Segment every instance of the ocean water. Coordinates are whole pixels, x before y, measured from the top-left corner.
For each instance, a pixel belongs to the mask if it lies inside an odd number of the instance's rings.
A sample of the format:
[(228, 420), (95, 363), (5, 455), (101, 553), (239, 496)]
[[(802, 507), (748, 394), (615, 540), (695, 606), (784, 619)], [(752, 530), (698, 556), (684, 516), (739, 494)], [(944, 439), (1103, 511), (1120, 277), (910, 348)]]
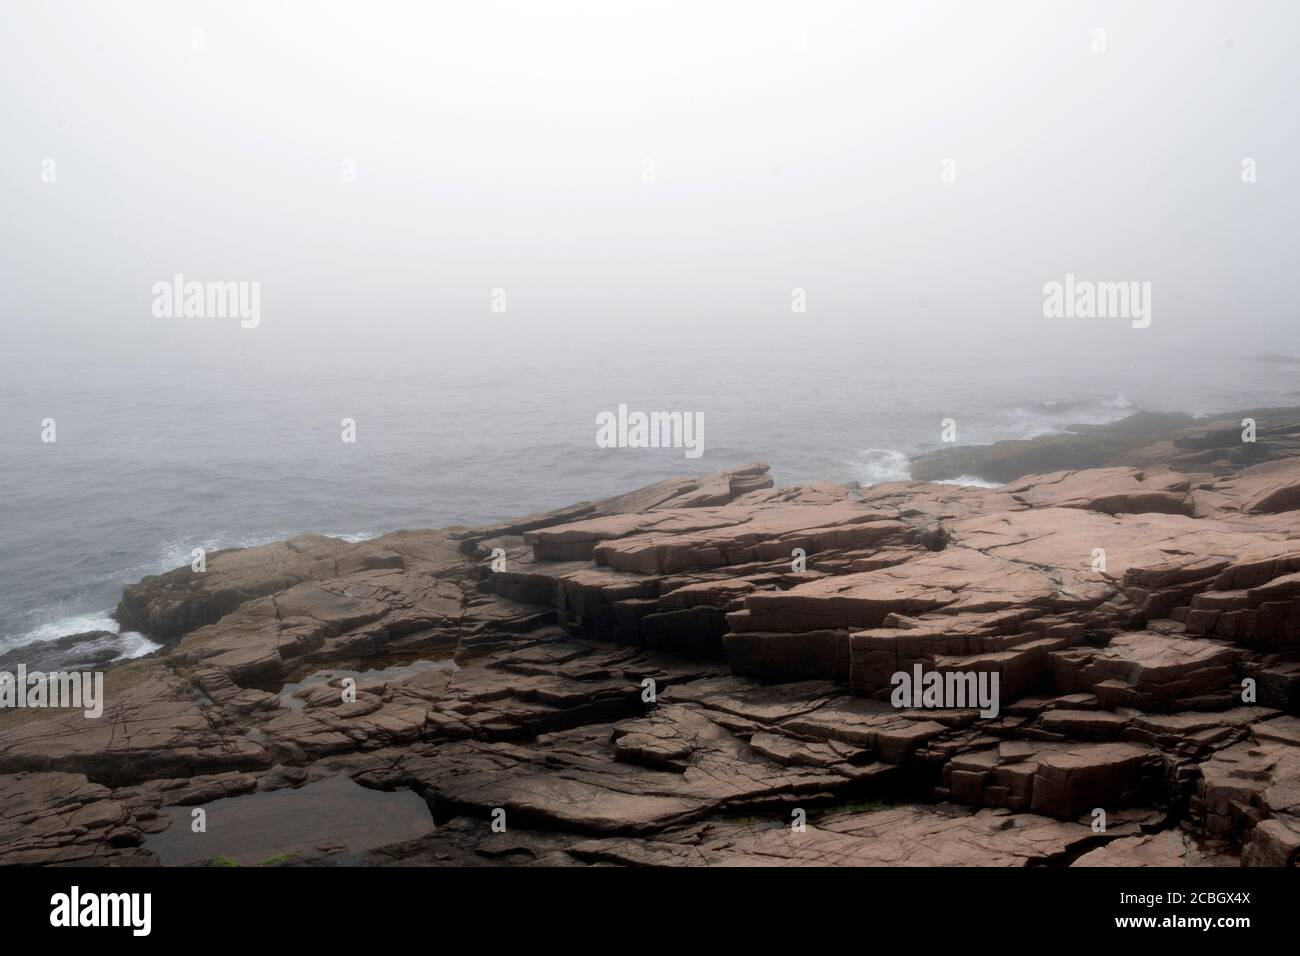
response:
[[(527, 338), (404, 349), (374, 359), (339, 353), (317, 359), (246, 356), (205, 365), (201, 354), (178, 361), (44, 362), (17, 369), (0, 383), (3, 493), (0, 497), (0, 652), (91, 629), (118, 630), (110, 615), (124, 584), (189, 563), (191, 550), (257, 545), (305, 531), (358, 540), (396, 529), (485, 522), (621, 492), (670, 476), (708, 472), (749, 461), (767, 461), (780, 485), (823, 479), (872, 483), (907, 478), (909, 456), (939, 446), (940, 419), (953, 416), (963, 445), (1063, 431), (1071, 424), (1114, 421), (1139, 409), (1208, 412), (1296, 402), (1300, 368), (1230, 356), (1084, 363), (1065, 355), (974, 359), (965, 351), (882, 349), (867, 339), (793, 347), (776, 338), (740, 338), (712, 348), (625, 341), (549, 343)], [(621, 403), (634, 410), (702, 412), (705, 424), (703, 457), (687, 460), (680, 449), (602, 449), (595, 446), (595, 415)], [(124, 658), (155, 648), (141, 635), (124, 634), (119, 645)], [(341, 419), (356, 420), (357, 442), (341, 442)], [(57, 442), (41, 442), (41, 421), (55, 418)]]

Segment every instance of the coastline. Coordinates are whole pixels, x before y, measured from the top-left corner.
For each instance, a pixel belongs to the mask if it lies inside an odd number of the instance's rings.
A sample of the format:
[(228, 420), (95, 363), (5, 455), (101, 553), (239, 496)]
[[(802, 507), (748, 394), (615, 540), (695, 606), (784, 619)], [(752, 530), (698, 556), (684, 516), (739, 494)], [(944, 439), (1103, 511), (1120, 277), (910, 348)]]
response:
[[(379, 841), (262, 848), (254, 824), (237, 847), (247, 863), (733, 862), (912, 863), (973, 863), (1280, 865), (1300, 848), (1300, 810), (1283, 797), (1300, 781), (1300, 542), (1300, 408), (1205, 417), (1139, 415), (1069, 435), (940, 451), (914, 460), (930, 478), (1014, 475), (997, 488), (915, 481), (777, 488), (765, 465), (742, 466), (482, 527), (395, 532), (357, 543), (310, 534), (254, 548), (212, 552), (203, 575), (181, 568), (125, 588), (118, 622), (164, 645), (156, 653), (108, 667), (106, 714), (98, 723), (55, 712), (0, 713), (0, 792), (31, 815), (0, 832), (7, 861), (158, 864), (161, 838), (173, 863), (225, 858), (219, 835), (184, 837), (187, 808), (237, 806), (254, 821), (277, 790), (311, 793)], [(913, 669), (999, 675), (1002, 708), (992, 719), (971, 708), (896, 708), (889, 702), (891, 674)], [(340, 781), (370, 792), (417, 794), (430, 809), (428, 832), (395, 836), (367, 814), (374, 803)], [(806, 812), (810, 841), (784, 840), (794, 810)], [(1256, 442), (1242, 442), (1242, 417), (1257, 419)], [(510, 821), (507, 835), (489, 827), (496, 809)], [(1099, 835), (1091, 824), (1099, 807), (1110, 821)]]

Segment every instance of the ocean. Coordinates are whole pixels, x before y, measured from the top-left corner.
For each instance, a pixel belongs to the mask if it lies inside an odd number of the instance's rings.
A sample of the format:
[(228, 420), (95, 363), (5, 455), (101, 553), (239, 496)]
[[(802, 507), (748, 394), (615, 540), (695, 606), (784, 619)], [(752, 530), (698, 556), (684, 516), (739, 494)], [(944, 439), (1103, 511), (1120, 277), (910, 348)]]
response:
[[(977, 359), (968, 349), (880, 348), (867, 337), (792, 346), (770, 336), (739, 337), (709, 347), (677, 343), (562, 342), (524, 336), (394, 347), (388, 355), (338, 353), (313, 359), (261, 358), (255, 353), (206, 365), (201, 354), (180, 359), (19, 364), (1, 383), (3, 494), (0, 498), (0, 654), (77, 632), (118, 627), (110, 616), (124, 584), (189, 563), (191, 550), (252, 546), (306, 531), (359, 540), (401, 528), (481, 523), (625, 491), (676, 474), (700, 474), (751, 461), (768, 462), (779, 485), (822, 479), (871, 483), (908, 478), (908, 457), (939, 446), (940, 419), (954, 417), (961, 445), (1061, 432), (1073, 423), (1104, 423), (1143, 409), (1203, 413), (1296, 402), (1300, 368), (1224, 356), (1084, 362), (1065, 354)], [(679, 449), (597, 448), (596, 415), (622, 404), (645, 411), (702, 412), (705, 454), (692, 461)], [(155, 649), (146, 637), (127, 633), (116, 640), (119, 659)], [(356, 442), (340, 440), (345, 417), (356, 421)], [(56, 442), (42, 442), (42, 420), (54, 418)]]

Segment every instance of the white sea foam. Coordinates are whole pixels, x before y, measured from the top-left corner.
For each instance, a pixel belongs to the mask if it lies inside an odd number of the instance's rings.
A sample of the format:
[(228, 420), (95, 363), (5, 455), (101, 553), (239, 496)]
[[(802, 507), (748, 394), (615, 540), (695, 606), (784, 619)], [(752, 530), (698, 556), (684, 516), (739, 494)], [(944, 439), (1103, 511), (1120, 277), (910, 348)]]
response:
[(10, 650), (53, 641), (66, 636), (94, 631), (104, 631), (117, 635), (118, 651), (117, 661), (142, 656), (158, 649), (161, 645), (134, 631), (119, 632), (119, 625), (108, 610), (102, 612), (75, 614), (54, 618), (28, 631), (11, 637), (4, 641), (0, 650)]
[(1100, 425), (1112, 423), (1128, 416), (1134, 411), (1134, 405), (1128, 397), (1119, 392), (1107, 398), (1077, 401), (1052, 400), (1016, 405), (1002, 412), (1005, 421), (978, 429), (981, 444), (1003, 439), (1031, 440), (1039, 437), (1067, 432), (1074, 425)]
[(894, 449), (870, 448), (862, 451), (859, 458), (845, 461), (852, 469), (857, 480), (864, 485), (870, 485), (887, 482), (910, 480), (910, 459), (905, 453)]
[[(6, 643), (6, 648), (19, 647), (57, 639), (65, 636), (92, 631), (103, 631), (118, 632), (118, 625), (108, 611), (96, 613), (67, 615), (52, 619), (24, 633), (13, 636)], [(58, 610), (51, 609), (55, 614)]]
[(137, 632), (129, 631), (120, 633), (121, 649), (118, 660), (127, 660), (146, 655), (158, 649), (162, 646)]

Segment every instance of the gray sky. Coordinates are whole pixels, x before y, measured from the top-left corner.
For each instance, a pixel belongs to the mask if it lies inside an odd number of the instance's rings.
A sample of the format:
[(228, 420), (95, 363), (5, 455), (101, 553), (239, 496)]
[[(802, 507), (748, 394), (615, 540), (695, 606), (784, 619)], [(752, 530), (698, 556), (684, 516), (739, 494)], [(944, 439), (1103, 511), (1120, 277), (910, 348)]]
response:
[[(7, 335), (3, 367), (145, 356), (237, 366), (243, 359), (427, 348), (448, 336), (602, 340), (626, 348), (650, 334), (722, 339), (741, 331), (813, 343), (853, 334), (941, 347), (958, 341), (1059, 350), (1296, 349), (1296, 245), (1300, 7), (1290, 2), (718, 3), (80, 3), (8, 0), (0, 33), (0, 207), (4, 212), (0, 307)], [(1049, 320), (1042, 316), (1042, 285), (1072, 272), (1085, 279), (1151, 281), (1154, 322), (1140, 332), (1117, 320)], [(262, 323), (255, 331), (226, 320), (162, 320), (151, 315), (151, 286), (181, 271), (188, 279), (261, 282)], [(790, 313), (794, 287), (807, 289), (808, 313)], [(490, 312), (492, 289), (507, 290), (508, 314)], [(1256, 160), (1258, 182), (1241, 182), (1244, 157)], [(957, 181), (940, 176), (951, 158)]]

